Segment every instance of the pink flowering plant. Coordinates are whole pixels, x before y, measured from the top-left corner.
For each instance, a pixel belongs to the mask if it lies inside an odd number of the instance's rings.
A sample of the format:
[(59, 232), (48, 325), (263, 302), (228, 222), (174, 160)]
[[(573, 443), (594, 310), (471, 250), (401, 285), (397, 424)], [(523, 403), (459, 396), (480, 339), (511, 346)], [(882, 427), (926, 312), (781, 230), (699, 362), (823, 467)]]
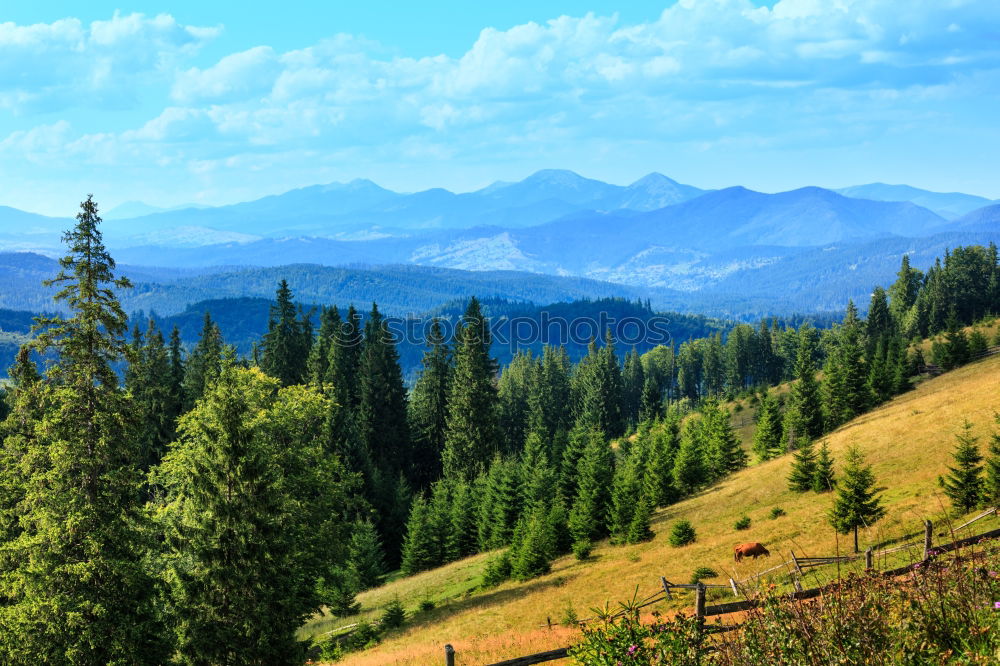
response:
[(694, 666), (704, 663), (704, 652), (697, 619), (680, 614), (671, 619), (666, 619), (657, 611), (652, 612), (652, 622), (642, 623), (640, 605), (634, 595), (632, 601), (620, 603), (617, 611), (606, 605), (603, 609), (594, 609), (596, 620), (582, 625), (582, 640), (569, 651), (576, 663), (587, 666), (632, 666), (650, 664), (668, 664), (680, 666)]

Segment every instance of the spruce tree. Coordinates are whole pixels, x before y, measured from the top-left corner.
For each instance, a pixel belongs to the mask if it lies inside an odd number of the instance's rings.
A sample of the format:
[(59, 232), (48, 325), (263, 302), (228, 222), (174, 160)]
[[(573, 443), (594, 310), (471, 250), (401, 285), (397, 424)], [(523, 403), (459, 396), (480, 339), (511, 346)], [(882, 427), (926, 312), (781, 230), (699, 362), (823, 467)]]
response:
[(646, 382), (643, 367), (637, 349), (634, 347), (626, 356), (622, 374), (623, 408), (623, 416), (626, 423), (634, 427), (639, 422), (643, 404), (643, 396)]
[(796, 492), (805, 492), (812, 489), (817, 470), (816, 456), (811, 442), (805, 442), (793, 454), (793, 460), (791, 469), (788, 479), (790, 489)]
[(639, 417), (639, 421), (656, 420), (662, 416), (663, 408), (663, 397), (659, 383), (654, 377), (646, 377), (643, 386), (640, 404)]
[(932, 347), (932, 359), (945, 370), (950, 370), (961, 366), (969, 361), (970, 356), (968, 339), (961, 327), (953, 311), (947, 320), (945, 339), (943, 343), (935, 342)]
[(550, 443), (549, 456), (550, 461), (559, 461), (563, 451), (553, 448), (556, 440), (571, 428), (570, 371), (570, 362), (565, 348), (546, 345), (543, 350), (540, 362), (529, 387), (528, 402), (529, 407), (528, 422), (529, 431), (539, 433), (545, 442)]
[(894, 331), (894, 323), (891, 317), (885, 290), (878, 286), (873, 289), (865, 327), (867, 358), (871, 359), (874, 353), (880, 344), (885, 344)]
[(901, 261), (901, 266), (897, 276), (897, 280), (890, 286), (888, 293), (890, 300), (889, 308), (893, 319), (897, 327), (902, 328), (907, 314), (917, 301), (922, 275), (920, 271), (910, 267), (909, 254), (904, 254)]
[(784, 420), (784, 440), (787, 448), (795, 449), (800, 441), (808, 441), (820, 436), (823, 431), (823, 418), (819, 385), (815, 378), (816, 368), (814, 359), (817, 334), (812, 327), (805, 325), (798, 330), (797, 337), (798, 341), (794, 371), (795, 380), (792, 385)]
[(320, 312), (320, 327), (315, 340), (309, 350), (309, 354), (306, 364), (306, 379), (315, 386), (321, 386), (326, 378), (330, 361), (330, 349), (334, 342), (342, 323), (336, 306), (322, 308)]
[(829, 451), (828, 443), (824, 440), (820, 447), (818, 455), (816, 459), (812, 482), (812, 490), (818, 493), (832, 491), (836, 486), (834, 467), (833, 468), (834, 461)]
[(868, 364), (869, 371), (867, 381), (867, 386), (870, 397), (870, 405), (877, 405), (889, 400), (894, 394), (895, 384), (894, 377), (895, 373), (893, 365), (894, 359), (890, 357), (890, 350), (886, 339), (881, 339), (871, 355)]
[(529, 350), (524, 352), (519, 350), (503, 370), (497, 382), (497, 388), (501, 449), (504, 454), (517, 454), (522, 450), (529, 427), (529, 415), (530, 410), (529, 399), (531, 385), (535, 383), (536, 363)]
[(978, 447), (978, 438), (972, 435), (972, 424), (966, 420), (962, 426), (962, 431), (956, 435), (957, 443), (952, 454), (955, 464), (949, 467), (949, 475), (938, 479), (945, 493), (949, 498), (955, 511), (960, 515), (966, 513), (979, 506), (983, 490), (982, 467), (983, 458)]
[(145, 336), (140, 335), (137, 329), (125, 382), (126, 389), (130, 392), (137, 411), (141, 467), (147, 471), (159, 462), (166, 450), (168, 443), (174, 439), (177, 419), (181, 412), (180, 397), (172, 383), (173, 375), (170, 354), (154, 321), (150, 318)]
[(176, 405), (178, 415), (183, 412), (185, 403), (184, 381), (185, 375), (185, 364), (183, 356), (183, 348), (179, 328), (175, 325), (171, 331), (168, 351), (170, 368), (169, 373), (169, 381), (172, 402)]
[(540, 435), (534, 432), (529, 434), (521, 458), (521, 469), (520, 473), (522, 497), (521, 503), (525, 510), (532, 510), (540, 508), (545, 511), (553, 500), (552, 494), (556, 484), (556, 474), (554, 468), (549, 464), (545, 446)]
[(472, 297), (456, 333), (455, 366), (449, 400), (447, 427), (443, 456), (444, 475), (450, 478), (462, 477), (469, 481), (493, 455), (500, 450), (497, 398), (495, 383), (496, 365), (489, 353), (491, 341), (488, 321), (482, 312), (478, 300)]
[(841, 534), (849, 534), (853, 529), (854, 539), (854, 552), (858, 552), (858, 528), (871, 525), (885, 515), (885, 510), (877, 493), (874, 474), (870, 465), (866, 465), (864, 457), (856, 446), (851, 446), (845, 456), (845, 465), (842, 471), (841, 478), (837, 485), (837, 496), (829, 516), (831, 525)]
[(558, 475), (559, 491), (564, 498), (574, 498), (576, 494), (579, 475), (579, 461), (593, 433), (580, 425), (572, 429), (569, 435), (560, 460)]
[(849, 301), (844, 323), (835, 330), (833, 350), (828, 360), (826, 372), (829, 379), (825, 386), (826, 391), (827, 425), (830, 430), (867, 410), (871, 403), (871, 395), (868, 385), (868, 369), (865, 362), (865, 351), (863, 346), (861, 323), (857, 315), (857, 310), (853, 303)]
[(674, 483), (681, 495), (689, 495), (707, 483), (708, 477), (705, 460), (705, 448), (704, 435), (699, 423), (692, 419), (685, 425), (679, 449), (674, 464), (673, 472)]
[(434, 318), (427, 339), (428, 351), (424, 353), (421, 372), (413, 388), (409, 404), (409, 414), (413, 438), (415, 481), (418, 487), (425, 487), (441, 475), (441, 460), (447, 428), (448, 406), (448, 397), (451, 386), (452, 366), (451, 353), (445, 341), (439, 320)]
[(286, 280), (282, 279), (276, 292), (276, 304), (272, 306), (268, 324), (268, 331), (264, 335), (262, 341), (262, 355), (260, 365), (265, 373), (278, 379), (285, 386), (300, 384), (306, 380), (307, 362), (312, 341), (311, 328), (305, 320), (299, 320), (296, 316), (296, 307), (292, 300), (292, 294)]
[(614, 454), (609, 444), (599, 432), (593, 431), (578, 463), (578, 479), (577, 490), (569, 517), (569, 530), (575, 542), (593, 541), (607, 535), (606, 521), (610, 504), (610, 492), (614, 471)]
[(629, 530), (641, 495), (641, 479), (639, 475), (640, 471), (632, 455), (623, 460), (620, 460), (615, 470), (612, 485), (608, 527), (612, 543), (622, 544), (628, 541)]
[(588, 355), (579, 365), (574, 380), (574, 389), (577, 405), (577, 424), (589, 429), (595, 429), (608, 437), (615, 437), (622, 434), (625, 424), (622, 411), (622, 376), (609, 330), (606, 334), (604, 347), (598, 348), (596, 342), (592, 340), (588, 348)]
[[(55, 278), (43, 284), (58, 287), (54, 300), (65, 304), (69, 316), (40, 317), (32, 350), (55, 353), (44, 380), (39, 380), (25, 353), (15, 368), (14, 412), (5, 423), (0, 465), (3, 470), (3, 522), (0, 571), (0, 648), (7, 663), (95, 664), (144, 662), (157, 664), (167, 659), (165, 636), (154, 608), (154, 585), (143, 564), (149, 548), (140, 498), (141, 478), (135, 409), (129, 394), (121, 390), (113, 366), (131, 353), (124, 340), (127, 320), (114, 291), (131, 286), (127, 279), (115, 277), (115, 263), (103, 244), (97, 205), (90, 196), (82, 203), (75, 226), (62, 236), (69, 249)], [(16, 515), (16, 527), (11, 529), (11, 515)]]
[(758, 417), (752, 445), (752, 449), (757, 457), (758, 461), (764, 461), (782, 454), (782, 427), (778, 404), (771, 396), (765, 393), (759, 404)]
[(194, 409), (180, 419), (179, 437), (153, 475), (164, 496), (155, 510), (164, 534), (166, 553), (160, 563), (169, 593), (168, 613), (176, 632), (178, 657), (188, 663), (301, 663), (306, 647), (295, 638), (298, 627), (323, 604), (334, 601), (321, 595), (317, 581), (344, 569), (347, 560), (348, 524), (344, 511), (353, 483), (335, 458), (325, 452), (321, 426), (328, 408), (326, 399), (316, 391), (299, 385), (281, 389), (279, 381), (254, 368), (240, 368), (228, 362), (215, 382)]
[(516, 579), (523, 581), (549, 572), (551, 559), (554, 555), (554, 543), (550, 525), (546, 518), (546, 511), (542, 508), (536, 508), (523, 517), (517, 531), (518, 535), (510, 551), (512, 576)]
[(475, 507), (475, 500), (470, 483), (463, 480), (452, 481), (453, 486), (446, 554), (448, 562), (474, 554), (477, 550), (477, 543)]
[(648, 435), (648, 480), (656, 484), (655, 492), (651, 493), (651, 508), (672, 504), (679, 499), (679, 494), (674, 482), (674, 469), (680, 446), (680, 418), (676, 413), (672, 413), (663, 421), (650, 428)]
[(703, 407), (702, 422), (701, 426), (704, 430), (706, 443), (705, 458), (708, 475), (711, 480), (721, 479), (729, 474), (745, 467), (747, 463), (747, 456), (743, 449), (732, 428), (729, 411), (721, 408), (716, 401), (710, 400)]
[(411, 479), (412, 469), (411, 449), (407, 416), (407, 396), (402, 377), (398, 354), (392, 336), (375, 303), (365, 324), (363, 348), (358, 369), (359, 389), (357, 413), (358, 431), (363, 447), (371, 456), (376, 465), (388, 476), (395, 477), (401, 470)]
[(490, 547), (494, 548), (511, 543), (515, 526), (522, 511), (522, 488), (521, 467), (514, 458), (496, 458), (490, 470), (490, 484), (487, 489), (490, 499), (488, 519), (490, 523)]
[(371, 521), (366, 519), (355, 523), (351, 532), (351, 538), (348, 550), (348, 568), (353, 586), (358, 592), (378, 586), (381, 577), (385, 572), (384, 556), (380, 540), (374, 525)]
[(206, 310), (203, 320), (203, 325), (198, 341), (188, 357), (185, 365), (184, 388), (184, 411), (190, 410), (196, 402), (212, 384), (218, 376), (221, 369), (224, 342), (219, 328), (212, 320), (210, 314)]
[(448, 534), (450, 529), (451, 515), (451, 484), (444, 480), (440, 480), (432, 484), (428, 506), (428, 523), (433, 542), (432, 557), (432, 565), (436, 567), (441, 565), (448, 561)]
[(414, 500), (411, 507), (409, 519), (406, 524), (406, 533), (402, 548), (401, 569), (405, 575), (411, 575), (434, 567), (436, 558), (434, 552), (435, 547), (430, 520), (430, 514), (428, 502), (423, 495), (418, 495)]

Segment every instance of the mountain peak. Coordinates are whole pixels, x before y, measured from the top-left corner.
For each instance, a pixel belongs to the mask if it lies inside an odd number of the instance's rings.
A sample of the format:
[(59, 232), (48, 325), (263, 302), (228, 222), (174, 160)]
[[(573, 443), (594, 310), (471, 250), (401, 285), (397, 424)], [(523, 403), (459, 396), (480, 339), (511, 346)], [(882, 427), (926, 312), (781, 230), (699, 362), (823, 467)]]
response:
[(652, 172), (630, 184), (628, 188), (647, 188), (653, 186), (671, 185), (674, 186), (680, 185), (678, 182), (658, 172)]
[(544, 169), (536, 172), (524, 179), (521, 183), (545, 184), (563, 186), (577, 186), (590, 180), (570, 170), (558, 169)]

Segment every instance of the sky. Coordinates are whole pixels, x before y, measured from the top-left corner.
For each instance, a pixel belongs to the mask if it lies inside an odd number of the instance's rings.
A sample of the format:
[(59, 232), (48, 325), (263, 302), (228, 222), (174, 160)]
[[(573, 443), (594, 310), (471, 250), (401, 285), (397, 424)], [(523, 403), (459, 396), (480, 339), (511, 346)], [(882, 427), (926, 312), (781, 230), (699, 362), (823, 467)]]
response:
[(1000, 7), (998, 0), (693, 0), (442, 2), (385, 1), (173, 2), (40, 1), (0, 4), (0, 204), (51, 215), (69, 216), (88, 192), (106, 209), (132, 199), (160, 206), (233, 203), (318, 183), (367, 178), (400, 192), (440, 187), (466, 192), (499, 180), (518, 180), (542, 168), (562, 168), (623, 185), (654, 171), (706, 189), (738, 184), (769, 193), (809, 185), (836, 187), (879, 181), (1000, 198)]

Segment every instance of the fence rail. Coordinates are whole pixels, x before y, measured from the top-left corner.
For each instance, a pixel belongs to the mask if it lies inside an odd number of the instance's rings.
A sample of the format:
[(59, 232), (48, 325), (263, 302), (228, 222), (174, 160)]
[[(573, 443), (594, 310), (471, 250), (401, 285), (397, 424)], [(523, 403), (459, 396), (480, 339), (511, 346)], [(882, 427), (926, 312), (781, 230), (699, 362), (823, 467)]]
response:
[[(647, 597), (637, 608), (645, 607), (666, 599), (672, 599), (670, 589), (693, 589), (695, 593), (694, 616), (701, 618), (744, 612), (758, 607), (762, 602), (758, 599), (750, 599), (711, 605), (706, 605), (706, 591), (713, 588), (731, 588), (737, 591), (737, 583), (730, 578), (730, 585), (696, 583), (692, 584), (674, 584), (661, 576), (661, 590)], [(879, 572), (882, 576), (895, 577), (912, 571), (938, 556), (985, 540), (1000, 538), (1000, 528), (931, 547), (932, 522), (928, 520), (924, 522), (924, 556), (922, 560), (890, 570)], [(920, 545), (919, 541), (874, 552), (870, 547), (865, 554), (825, 557), (796, 557), (793, 552), (791, 560), (749, 577), (741, 584), (757, 579), (765, 573), (793, 564), (801, 576), (801, 568), (826, 564), (852, 561), (865, 557), (867, 568), (871, 570), (874, 556), (887, 554)], [(492, 663), (487, 666), (527, 666), (567, 658), (571, 646)], [(805, 600), (821, 596), (826, 591), (827, 585), (803, 590), (796, 580), (792, 580), (797, 590), (788, 595), (790, 599)], [(740, 629), (741, 624), (703, 626), (702, 630), (707, 634), (723, 633)], [(446, 666), (455, 666), (455, 652), (451, 645), (445, 645)], [(996, 508), (984, 512), (952, 531), (963, 528), (987, 516), (997, 514)], [(621, 616), (627, 611), (623, 610), (609, 617), (616, 618)]]

